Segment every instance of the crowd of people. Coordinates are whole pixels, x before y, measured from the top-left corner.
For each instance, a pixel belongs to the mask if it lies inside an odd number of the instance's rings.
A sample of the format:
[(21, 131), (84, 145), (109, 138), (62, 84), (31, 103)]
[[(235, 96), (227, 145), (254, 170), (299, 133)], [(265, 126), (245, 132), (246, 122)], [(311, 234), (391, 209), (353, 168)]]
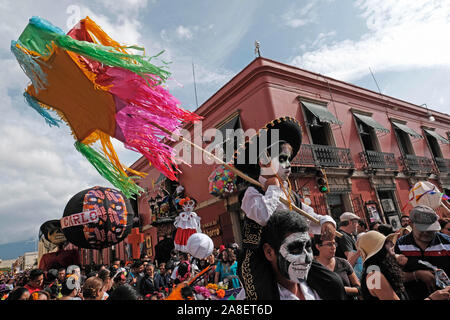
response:
[(177, 285), (194, 277), (201, 271), (209, 267), (208, 273), (197, 283), (205, 286), (211, 283), (230, 289), (240, 287), (236, 272), (237, 265), (236, 258), (239, 249), (237, 244), (230, 244), (227, 248), (223, 245), (213, 250), (212, 254), (205, 259), (198, 259), (191, 257), (188, 253), (172, 250), (170, 261), (158, 263), (146, 257), (126, 263), (119, 260), (114, 261), (109, 265), (101, 264), (81, 267), (73, 265), (66, 268), (62, 267), (45, 271), (38, 269), (32, 269), (17, 273), (7, 272), (0, 274), (0, 300), (165, 300)]
[[(313, 260), (334, 273), (341, 279), (344, 289), (343, 300), (407, 300), (411, 299), (450, 300), (450, 289), (447, 279), (438, 277), (449, 268), (449, 260), (447, 255), (440, 255), (450, 244), (450, 218), (439, 219), (440, 232), (424, 229), (434, 229), (424, 223), (434, 212), (431, 208), (419, 206), (412, 210), (409, 216), (402, 216), (401, 227), (398, 231), (393, 231), (392, 226), (376, 221), (367, 226), (357, 215), (347, 212), (341, 215), (338, 227), (341, 237), (328, 238), (317, 234), (310, 237)], [(46, 270), (34, 269), (16, 273), (4, 273), (0, 275), (0, 296), (2, 300), (165, 300), (176, 286), (193, 278), (200, 272), (210, 266), (208, 271), (197, 284), (205, 287), (210, 283), (230, 288), (238, 289), (242, 287), (238, 275), (237, 257), (243, 254), (236, 243), (214, 249), (213, 253), (205, 259), (192, 258), (188, 253), (172, 250), (169, 261), (157, 264), (146, 257), (126, 264), (118, 259), (109, 265), (72, 266)], [(423, 252), (416, 252), (412, 243), (417, 244)], [(241, 299), (246, 290), (242, 290)]]

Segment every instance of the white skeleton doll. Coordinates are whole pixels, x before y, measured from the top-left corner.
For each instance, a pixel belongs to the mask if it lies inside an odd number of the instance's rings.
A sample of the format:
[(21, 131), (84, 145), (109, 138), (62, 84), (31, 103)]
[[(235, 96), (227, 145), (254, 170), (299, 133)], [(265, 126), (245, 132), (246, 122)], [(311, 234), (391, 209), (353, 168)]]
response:
[(182, 206), (183, 210), (175, 219), (174, 225), (177, 229), (174, 241), (174, 245), (176, 250), (184, 252), (187, 252), (187, 242), (190, 236), (195, 233), (201, 232), (200, 222), (201, 218), (193, 211), (195, 207), (196, 203), (195, 199), (185, 198), (180, 201), (180, 205)]

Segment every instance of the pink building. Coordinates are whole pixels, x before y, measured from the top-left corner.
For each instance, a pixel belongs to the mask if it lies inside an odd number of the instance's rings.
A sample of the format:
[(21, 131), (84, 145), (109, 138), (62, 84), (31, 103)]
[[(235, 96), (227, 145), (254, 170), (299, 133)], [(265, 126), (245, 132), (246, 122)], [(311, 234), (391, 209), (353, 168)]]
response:
[[(336, 219), (345, 211), (354, 212), (368, 223), (375, 219), (398, 227), (400, 215), (409, 213), (408, 194), (410, 188), (419, 180), (429, 180), (438, 186), (441, 191), (450, 194), (450, 116), (390, 97), (347, 83), (264, 58), (258, 58), (253, 61), (198, 108), (195, 112), (205, 118), (202, 124), (203, 132), (209, 128), (226, 129), (258, 129), (277, 117), (288, 116), (296, 118), (303, 126), (303, 142), (301, 150), (293, 163), (292, 184), (295, 190), (321, 214), (329, 214)], [(240, 243), (243, 217), (238, 200), (239, 191), (224, 199), (214, 198), (208, 191), (208, 177), (215, 165), (180, 165), (182, 172), (178, 182), (185, 188), (186, 196), (195, 198), (198, 202), (197, 213), (201, 218), (203, 231), (211, 236), (216, 246), (233, 242)], [(140, 186), (147, 190), (136, 202), (146, 241), (143, 252), (154, 258), (155, 254), (154, 246), (164, 237), (173, 235), (173, 223), (176, 211), (160, 212), (157, 206), (151, 211), (149, 203), (154, 205), (157, 194), (163, 197), (174, 192), (176, 184), (166, 179), (142, 157), (132, 165), (133, 169), (150, 173), (147, 177), (139, 182)], [(321, 193), (318, 189), (316, 178), (321, 168), (325, 173), (328, 181), (329, 193)], [(126, 254), (122, 244), (115, 255), (120, 257)], [(445, 209), (439, 209), (439, 215), (449, 215)], [(190, 125), (185, 128), (193, 134), (194, 126)], [(434, 116), (434, 121), (430, 121), (430, 115)]]

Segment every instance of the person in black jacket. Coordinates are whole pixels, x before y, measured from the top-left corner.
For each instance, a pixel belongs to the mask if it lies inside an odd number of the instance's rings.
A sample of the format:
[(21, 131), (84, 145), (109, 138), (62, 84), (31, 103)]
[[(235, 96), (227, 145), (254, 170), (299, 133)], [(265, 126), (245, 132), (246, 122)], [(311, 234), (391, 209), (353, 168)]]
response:
[(150, 294), (159, 289), (155, 287), (154, 275), (154, 271), (155, 267), (153, 264), (148, 264), (146, 267), (144, 277), (141, 279), (140, 284), (139, 293), (143, 296), (147, 296), (145, 295)]

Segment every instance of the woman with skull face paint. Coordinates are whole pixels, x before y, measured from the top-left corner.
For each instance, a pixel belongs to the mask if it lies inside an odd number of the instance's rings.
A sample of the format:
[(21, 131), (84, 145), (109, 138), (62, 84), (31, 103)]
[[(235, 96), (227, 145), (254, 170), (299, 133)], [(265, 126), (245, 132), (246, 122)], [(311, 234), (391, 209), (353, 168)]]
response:
[[(243, 233), (243, 251), (239, 259), (239, 275), (245, 290), (246, 298), (250, 300), (264, 299), (268, 300), (276, 298), (278, 290), (273, 286), (268, 286), (269, 283), (276, 283), (272, 269), (268, 268), (264, 255), (258, 248), (260, 243), (261, 231), (275, 211), (289, 209), (280, 201), (280, 197), (302, 209), (315, 218), (320, 221), (320, 225), (306, 221), (306, 230), (316, 234), (321, 233), (321, 227), (325, 227), (335, 231), (336, 224), (330, 216), (317, 215), (312, 208), (302, 203), (298, 194), (292, 191), (289, 180), (291, 169), (290, 163), (297, 154), (300, 148), (302, 138), (301, 127), (297, 120), (289, 117), (282, 117), (269, 123), (259, 131), (258, 135), (252, 138), (243, 146), (238, 149), (235, 156), (235, 167), (262, 184), (264, 189), (253, 186), (248, 187), (242, 197), (241, 208), (246, 214)], [(310, 275), (321, 274), (323, 279), (330, 279), (334, 277), (327, 269), (317, 263)], [(337, 290), (331, 290), (326, 296), (333, 299), (342, 299), (343, 295), (341, 291), (342, 281), (336, 280), (341, 283), (336, 286)], [(252, 152), (257, 149), (257, 161), (252, 160)], [(261, 141), (270, 141), (269, 147), (264, 147), (261, 142)], [(292, 212), (293, 216), (300, 214)], [(241, 159), (243, 154), (246, 159)]]

